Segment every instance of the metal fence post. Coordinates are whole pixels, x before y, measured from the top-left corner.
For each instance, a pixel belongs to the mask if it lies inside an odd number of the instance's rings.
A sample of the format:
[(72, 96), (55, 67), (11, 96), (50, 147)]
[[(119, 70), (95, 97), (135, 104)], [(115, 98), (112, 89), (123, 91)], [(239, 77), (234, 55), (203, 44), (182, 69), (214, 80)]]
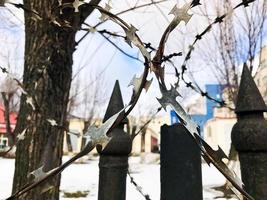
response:
[(165, 125), (161, 127), (161, 146), (160, 150), (161, 168), (160, 170), (161, 174), (161, 200), (175, 200), (182, 199), (195, 200), (199, 200), (203, 199), (202, 188), (201, 160), (200, 150), (197, 145), (190, 136), (182, 125), (178, 124), (177, 125), (169, 126)]
[[(99, 175), (98, 200), (125, 200), (126, 196), (126, 179), (128, 167), (128, 156), (131, 151), (132, 145), (130, 137), (127, 133), (122, 130), (126, 121), (119, 126), (110, 133), (112, 137), (111, 141), (108, 144), (103, 151), (97, 145), (97, 149), (100, 154), (99, 169)], [(118, 81), (116, 81), (110, 101), (103, 121), (106, 121), (110, 117), (115, 114), (123, 108), (123, 102), (119, 85)]]
[(246, 65), (244, 65), (239, 89), (237, 98), (236, 109), (235, 111), (238, 117), (238, 121), (234, 126), (232, 130), (232, 142), (239, 154), (239, 157), (241, 169), (242, 180), (245, 186), (244, 185), (245, 190), (257, 200), (267, 200), (267, 122), (263, 116), (263, 112), (267, 112), (267, 109), (263, 99)]

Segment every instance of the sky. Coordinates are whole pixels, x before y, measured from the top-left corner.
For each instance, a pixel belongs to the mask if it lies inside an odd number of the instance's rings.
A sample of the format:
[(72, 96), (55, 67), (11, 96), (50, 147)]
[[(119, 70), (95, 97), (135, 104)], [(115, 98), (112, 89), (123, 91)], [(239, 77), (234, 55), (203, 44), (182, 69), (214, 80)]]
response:
[[(101, 104), (101, 110), (105, 108), (110, 94), (116, 79), (119, 80), (125, 104), (129, 100), (132, 93), (132, 88), (127, 86), (134, 75), (140, 76), (143, 70), (143, 65), (142, 63), (124, 55), (100, 35), (96, 33), (91, 33), (81, 42), (73, 56), (74, 61), (73, 70), (73, 74), (79, 72), (79, 76), (74, 79), (74, 84), (79, 78), (82, 80), (80, 97), (84, 94), (85, 88), (91, 88), (97, 86), (103, 93), (99, 95), (104, 97), (105, 103)], [(23, 51), (24, 39), (23, 12), (9, 5), (9, 9), (4, 8), (0, 8), (0, 30), (1, 36), (0, 41), (2, 41), (0, 46), (2, 50), (0, 56), (5, 58), (8, 54), (11, 58), (9, 62), (11, 66), (10, 71), (17, 77), (21, 77), (23, 69)], [(128, 24), (132, 24), (138, 29), (137, 33), (143, 41), (151, 43), (153, 47), (157, 47), (163, 32), (173, 17), (168, 14), (172, 8), (177, 2), (180, 8), (186, 1), (180, 0), (169, 0), (168, 2), (130, 12), (121, 16)], [(195, 8), (190, 12), (195, 13), (187, 25), (182, 22), (171, 35), (167, 43), (166, 54), (177, 52), (187, 52), (189, 44), (194, 40), (194, 36), (201, 31), (207, 26), (207, 20), (202, 17), (198, 8)], [(211, 71), (202, 60), (200, 52), (203, 48), (200, 43), (200, 48), (197, 46), (189, 63), (189, 68), (198, 84), (204, 88), (204, 84), (217, 83), (217, 79)], [(155, 77), (149, 74), (149, 79), (153, 78), (154, 80), (151, 87), (147, 93), (143, 92), (136, 112), (144, 107), (152, 107), (155, 111), (159, 105), (156, 98), (161, 96), (159, 92)], [(116, 13), (130, 6), (132, 7), (137, 2), (128, 0), (124, 1), (115, 0), (107, 1), (103, 0), (100, 5), (104, 6), (108, 1), (112, 7), (111, 12)], [(136, 47), (132, 48), (121, 39), (111, 38), (113, 42), (130, 55), (137, 57), (142, 58)], [(123, 34), (122, 30), (112, 22), (108, 22), (98, 27), (101, 29), (105, 29)], [(173, 74), (173, 69), (166, 64), (166, 79), (167, 83), (172, 83), (176, 80)], [(93, 25), (99, 22), (100, 13), (96, 11), (87, 19), (87, 23)], [(193, 92), (181, 87), (179, 92), (186, 98), (194, 94)], [(176, 65), (180, 67), (184, 57), (172, 59)], [(211, 18), (216, 16), (209, 3), (208, 10)], [(212, 48), (214, 41), (209, 41), (207, 36), (203, 43), (208, 42)], [(7, 65), (6, 59), (0, 59), (0, 65)], [(85, 33), (81, 31), (76, 35), (77, 40)], [(142, 1), (136, 1), (142, 4), (151, 1), (146, 0)], [(144, 112), (148, 112), (146, 108)], [(1, 79), (4, 80), (3, 75)]]

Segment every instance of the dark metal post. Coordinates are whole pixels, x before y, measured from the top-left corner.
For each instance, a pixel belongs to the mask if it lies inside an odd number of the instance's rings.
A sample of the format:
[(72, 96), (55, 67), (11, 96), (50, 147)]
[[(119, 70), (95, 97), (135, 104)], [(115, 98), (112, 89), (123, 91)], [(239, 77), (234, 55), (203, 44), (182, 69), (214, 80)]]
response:
[[(119, 127), (113, 130), (110, 134), (113, 138), (111, 140), (102, 152), (101, 148), (97, 145), (97, 149), (100, 154), (99, 170), (100, 168), (99, 177), (98, 200), (125, 200), (126, 196), (126, 179), (128, 167), (128, 156), (131, 151), (132, 145), (130, 137), (127, 133), (123, 131), (123, 127), (126, 122), (125, 120)], [(115, 114), (123, 108), (123, 103), (119, 85), (117, 80), (109, 103), (103, 122), (105, 121), (110, 117)]]
[(161, 173), (161, 200), (175, 200), (182, 199), (199, 200), (203, 199), (202, 188), (201, 160), (200, 150), (197, 145), (190, 136), (185, 128), (181, 124), (177, 125), (169, 126), (165, 125), (161, 127), (161, 146), (160, 150), (161, 167), (160, 171)]
[(267, 112), (267, 109), (262, 97), (246, 65), (244, 65), (241, 81), (237, 98), (236, 109), (236, 113), (238, 117), (238, 122), (234, 126), (232, 130), (232, 142), (239, 154), (239, 158), (241, 167), (242, 180), (244, 184), (244, 189), (252, 196), (257, 200), (267, 200), (267, 122), (263, 116), (263, 112)]

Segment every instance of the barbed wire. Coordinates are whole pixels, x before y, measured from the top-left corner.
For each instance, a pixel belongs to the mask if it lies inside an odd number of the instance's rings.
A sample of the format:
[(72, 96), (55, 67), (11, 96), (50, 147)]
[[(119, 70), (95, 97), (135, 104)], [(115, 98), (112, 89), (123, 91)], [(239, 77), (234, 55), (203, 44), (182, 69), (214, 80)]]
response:
[[(203, 157), (209, 164), (212, 163), (231, 183), (244, 197), (248, 199), (253, 200), (254, 198), (244, 190), (241, 182), (238, 178), (228, 167), (223, 161), (224, 158), (228, 158), (220, 147), (218, 150), (214, 150), (199, 136), (200, 132), (199, 126), (182, 107), (176, 99), (180, 95), (177, 91), (173, 86), (168, 90), (164, 80), (164, 66), (162, 69), (161, 62), (162, 58), (164, 54), (165, 45), (171, 32), (176, 28), (181, 21), (188, 22), (193, 15), (187, 14), (191, 6), (192, 8), (192, 4), (186, 4), (181, 8), (174, 7), (171, 12), (175, 16), (173, 20), (166, 29), (160, 41), (159, 47), (152, 61), (153, 65), (153, 72), (155, 73), (162, 96), (158, 101), (166, 111), (166, 106), (170, 106), (173, 108), (181, 122), (182, 125), (187, 129), (189, 133), (197, 144), (201, 151)], [(212, 27), (210, 25), (209, 28), (201, 34), (196, 36), (196, 41), (201, 40), (203, 35), (205, 35), (208, 30)], [(247, 1), (245, 2), (243, 1), (234, 8), (238, 8), (242, 5), (247, 6), (249, 2)], [(191, 52), (187, 54), (185, 59), (188, 60), (190, 59)], [(181, 65), (184, 66), (182, 70), (186, 70), (185, 64)], [(189, 48), (191, 50), (194, 48)], [(226, 16), (223, 16), (222, 19)], [(183, 71), (182, 76), (184, 72)]]
[[(199, 130), (196, 124), (192, 122), (185, 111), (181, 108), (179, 103), (174, 99), (178, 96), (177, 91), (167, 90), (164, 79), (164, 69), (162, 69), (161, 65), (164, 58), (164, 48), (169, 35), (182, 20), (188, 22), (191, 17), (188, 15), (187, 11), (194, 6), (199, 5), (199, 1), (193, 1), (189, 6), (186, 3), (180, 11), (182, 11), (183, 15), (177, 13), (178, 9), (171, 11), (176, 16), (165, 31), (161, 39), (159, 47), (153, 59), (150, 58), (150, 53), (146, 51), (146, 46), (139, 37), (136, 32), (136, 29), (117, 16), (99, 6), (86, 3), (85, 4), (99, 10), (103, 14), (108, 15), (112, 20), (114, 22), (124, 29), (126, 34), (126, 42), (131, 45), (131, 43), (138, 47), (145, 59), (144, 66), (144, 70), (142, 76), (141, 81), (134, 85), (133, 94), (128, 107), (127, 105), (123, 110), (127, 109), (123, 115), (120, 115), (120, 112), (113, 116), (112, 123), (108, 125), (108, 129), (102, 130), (101, 134), (105, 134), (115, 128), (131, 111), (135, 106), (140, 96), (143, 89), (147, 88), (147, 77), (149, 68), (156, 75), (162, 95), (162, 99), (158, 99), (165, 109), (166, 104), (175, 105), (176, 112), (181, 119), (182, 123), (189, 131), (193, 136), (196, 142), (197, 141), (205, 159), (214, 164), (217, 168), (243, 195), (249, 199), (254, 199), (243, 190), (232, 176), (228, 168), (223, 165), (218, 154), (223, 152), (215, 151), (196, 134)], [(50, 178), (55, 176), (60, 173), (77, 159), (85, 155), (93, 149), (95, 145), (95, 141), (90, 141), (83, 150), (62, 165), (50, 171), (42, 178), (40, 180), (27, 185), (8, 198), (8, 200), (16, 198), (29, 191)], [(190, 60), (194, 45), (211, 29), (214, 24), (221, 23), (227, 14), (221, 16), (216, 18), (213, 23), (206, 28), (202, 33), (197, 35), (195, 40), (191, 46), (189, 51), (186, 55), (182, 68), (182, 80), (186, 69), (187, 60)], [(27, 12), (34, 14), (37, 20), (47, 19), (56, 25), (64, 27), (73, 28), (64, 22), (63, 24), (48, 17), (43, 17), (37, 12), (29, 9), (20, 4), (16, 4), (15, 6)], [(256, 0), (244, 0), (233, 9), (234, 10), (241, 6), (245, 7)], [(38, 106), (33, 97), (31, 101)], [(203, 97), (207, 95), (206, 93), (202, 92)], [(192, 84), (188, 83), (190, 88)], [(51, 125), (55, 124), (54, 120)], [(185, 83), (187, 83), (185, 79)]]
[(144, 193), (143, 190), (143, 188), (139, 185), (137, 183), (131, 175), (128, 169), (127, 173), (130, 179), (130, 182), (133, 186), (134, 184), (135, 189), (147, 200), (152, 200), (149, 195)]
[(150, 119), (145, 122), (135, 134), (134, 132), (131, 136), (131, 138), (133, 141), (135, 137), (140, 133), (148, 126), (158, 113), (162, 110), (162, 106), (160, 107), (159, 107), (155, 113), (150, 117)]
[(191, 45), (189, 45), (189, 50), (186, 54), (185, 58), (181, 67), (182, 72), (181, 73), (181, 80), (185, 83), (186, 87), (190, 88), (195, 91), (206, 97), (211, 100), (217, 103), (221, 106), (223, 106), (227, 107), (232, 110), (234, 109), (229, 106), (226, 106), (226, 104), (224, 100), (221, 101), (216, 99), (212, 97), (206, 92), (205, 92), (196, 84), (195, 83), (196, 86), (195, 87), (191, 81), (186, 81), (184, 75), (187, 70), (187, 64), (190, 59), (191, 59), (191, 55), (195, 48), (195, 46), (197, 43), (197, 42), (201, 41), (206, 34), (211, 30), (214, 25), (222, 23), (225, 18), (230, 15), (237, 9), (242, 6), (246, 7), (248, 6), (256, 0), (242, 0), (242, 2), (237, 5), (231, 10), (215, 18), (212, 23), (207, 26), (201, 33), (196, 35), (195, 38), (195, 39)]
[[(169, 0), (164, 0), (154, 1), (154, 0), (149, 3), (144, 4), (140, 5), (135, 5), (135, 6), (130, 8), (123, 11), (121, 11), (117, 13), (114, 14), (118, 16), (124, 14), (130, 11), (133, 11), (138, 9), (143, 8), (147, 6), (153, 5), (154, 3), (154, 5), (162, 3), (167, 1)], [(109, 19), (104, 19), (104, 20), (98, 23), (94, 26), (92, 27), (95, 29), (102, 24), (108, 20)], [(86, 32), (88, 33), (85, 33), (79, 41), (78, 43), (82, 41), (90, 32)]]
[[(123, 28), (126, 33), (127, 37), (131, 45), (131, 40), (134, 39), (134, 44), (139, 48), (145, 59), (144, 68), (140, 84), (134, 85), (133, 94), (129, 104), (124, 109), (113, 116), (102, 125), (99, 129), (91, 128), (88, 132), (93, 134), (90, 136), (91, 140), (87, 143), (83, 150), (70, 159), (66, 162), (58, 167), (50, 170), (42, 177), (36, 177), (37, 180), (22, 187), (22, 189), (17, 191), (8, 198), (8, 200), (14, 199), (26, 193), (39, 185), (44, 182), (62, 172), (66, 168), (70, 165), (76, 160), (86, 155), (98, 144), (108, 143), (111, 139), (106, 134), (115, 128), (115, 127), (119, 125), (124, 118), (128, 115), (135, 106), (141, 94), (142, 90), (146, 87), (147, 89), (147, 81), (146, 79), (148, 74), (149, 64), (149, 56), (144, 47), (143, 43), (139, 37), (136, 33), (132, 33), (132, 26), (128, 25), (125, 21), (99, 6), (91, 5), (93, 8), (98, 9), (101, 13), (109, 16), (116, 23)], [(51, 120), (50, 122), (52, 126), (57, 126), (57, 122), (55, 120)], [(18, 8), (22, 8), (27, 12), (31, 12), (22, 5), (19, 5)], [(124, 114), (121, 112), (125, 110)], [(23, 88), (23, 85), (20, 86)]]
[[(202, 33), (195, 36), (195, 41), (189, 46), (191, 47), (185, 57), (185, 59), (182, 66), (181, 80), (185, 83), (186, 87), (190, 88), (201, 95), (202, 96), (213, 101), (217, 103), (222, 107), (228, 107), (223, 100), (221, 101), (217, 99), (212, 97), (206, 92), (204, 92), (195, 82), (195, 87), (194, 84), (190, 81), (186, 81), (184, 77), (184, 74), (187, 69), (186, 66), (187, 62), (191, 59), (191, 54), (194, 49), (194, 45), (196, 44), (198, 40), (201, 40), (206, 33), (217, 23), (221, 23), (226, 16), (232, 12), (230, 12), (228, 13), (216, 18), (213, 23), (208, 26), (207, 27)], [(104, 29), (102, 30), (96, 30), (97, 27), (101, 24), (106, 21), (106, 19), (93, 26), (93, 27), (86, 23), (87, 22), (82, 23), (92, 28), (87, 30), (88, 31), (87, 34), (91, 32), (93, 30), (92, 29), (97, 31), (99, 33), (110, 43), (121, 52), (125, 55), (140, 62), (142, 62), (140, 59), (133, 56), (127, 53), (119, 47), (107, 37), (103, 34), (108, 34), (115, 37), (120, 37), (126, 39), (126, 36), (124, 36), (117, 34), (111, 32)], [(42, 20), (46, 18), (42, 16), (35, 10), (34, 11), (26, 7), (23, 4), (9, 3), (15, 6), (17, 8), (22, 9), (26, 12), (30, 12), (37, 16), (38, 16), (38, 20)], [(51, 22), (62, 27), (73, 28), (70, 24), (66, 24), (66, 22), (61, 22), (52, 17), (48, 18)], [(183, 54), (180, 52), (178, 53), (173, 53), (169, 55), (164, 56), (161, 62), (171, 61), (170, 60), (171, 58), (176, 56), (180, 56)], [(122, 14), (128, 11), (129, 9), (129, 11), (141, 8), (145, 6), (151, 5), (151, 3), (150, 3), (139, 6), (133, 7), (124, 11), (118, 13), (118, 14)], [(242, 5), (246, 5), (256, 0), (244, 0), (244, 1), (234, 8), (235, 9), (241, 6)], [(197, 1), (192, 1), (192, 7), (194, 7), (198, 5), (200, 5), (200, 0), (195, 0)], [(144, 43), (146, 48), (150, 48), (152, 50), (157, 50), (154, 48), (152, 48), (150, 43)], [(76, 44), (76, 45), (80, 43), (85, 37), (84, 35)], [(166, 0), (162, 0), (157, 2), (152, 2), (155, 3), (162, 3)], [(230, 106), (229, 109), (233, 110)], [(181, 79), (177, 77), (179, 81)], [(80, 29), (82, 30), (86, 30), (87, 29)]]
[[(191, 82), (186, 82), (184, 78), (180, 79), (180, 72), (179, 74), (177, 68), (171, 60), (173, 58), (178, 56), (182, 56), (182, 52), (178, 52), (177, 54), (176, 52), (168, 55), (164, 55), (162, 61), (160, 62), (168, 62), (172, 64), (176, 71), (176, 76), (178, 79), (179, 80), (177, 81), (181, 80), (185, 83), (186, 87), (188, 87), (195, 91), (195, 92), (200, 94), (203, 97), (205, 97), (210, 100), (214, 102), (219, 104), (220, 107), (226, 107), (230, 109), (231, 110), (233, 110), (233, 108), (232, 108), (226, 104), (224, 100), (219, 100), (211, 96), (208, 92), (204, 92), (199, 85), (195, 82), (195, 84), (194, 84)], [(116, 33), (113, 33), (105, 29), (101, 30), (94, 29), (94, 31), (95, 31), (99, 33), (109, 42), (116, 48), (125, 55), (129, 57), (140, 62), (143, 62), (138, 58), (133, 56), (127, 53), (123, 50), (107, 37), (103, 34), (107, 34), (112, 36), (115, 37), (126, 39), (126, 36), (120, 35)], [(149, 49), (152, 51), (156, 51), (156, 48), (152, 47), (151, 44), (152, 43), (143, 43), (145, 44), (145, 48)], [(85, 22), (84, 24), (90, 27), (90, 28), (94, 28)], [(88, 29), (84, 29), (82, 30), (86, 30), (89, 32), (92, 30)], [(179, 84), (178, 82), (174, 84), (178, 86)], [(187, 60), (188, 61), (190, 58)]]

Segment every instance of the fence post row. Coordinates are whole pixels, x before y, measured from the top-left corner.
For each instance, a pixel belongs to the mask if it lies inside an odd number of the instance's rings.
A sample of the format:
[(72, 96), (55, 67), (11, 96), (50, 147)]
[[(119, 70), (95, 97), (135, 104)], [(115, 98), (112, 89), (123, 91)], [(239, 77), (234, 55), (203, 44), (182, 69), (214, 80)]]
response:
[[(114, 129), (110, 134), (112, 137), (111, 141), (108, 144), (103, 151), (97, 145), (97, 149), (100, 155), (99, 168), (100, 169), (99, 174), (98, 200), (125, 200), (126, 196), (126, 179), (128, 167), (128, 156), (131, 152), (132, 144), (130, 137), (127, 133), (123, 131), (124, 124), (128, 122), (125, 119), (124, 122)], [(118, 80), (116, 82), (110, 99), (106, 113), (104, 117), (103, 122), (105, 122), (108, 118), (112, 116), (122, 109), (124, 106)]]
[(180, 123), (176, 125), (170, 126), (165, 125), (161, 127), (161, 137), (160, 154), (161, 166), (160, 170), (161, 176), (161, 200), (176, 200), (180, 199), (201, 200), (203, 199), (202, 188), (201, 160), (200, 150), (197, 145), (193, 140), (190, 135), (187, 131)]
[(245, 186), (245, 190), (250, 194), (257, 200), (267, 200), (267, 131), (267, 122), (263, 116), (263, 112), (267, 111), (266, 105), (246, 65), (244, 65), (240, 84), (237, 98), (236, 109), (235, 111), (237, 115), (238, 119), (232, 130), (232, 142), (239, 154), (241, 169), (242, 180)]

